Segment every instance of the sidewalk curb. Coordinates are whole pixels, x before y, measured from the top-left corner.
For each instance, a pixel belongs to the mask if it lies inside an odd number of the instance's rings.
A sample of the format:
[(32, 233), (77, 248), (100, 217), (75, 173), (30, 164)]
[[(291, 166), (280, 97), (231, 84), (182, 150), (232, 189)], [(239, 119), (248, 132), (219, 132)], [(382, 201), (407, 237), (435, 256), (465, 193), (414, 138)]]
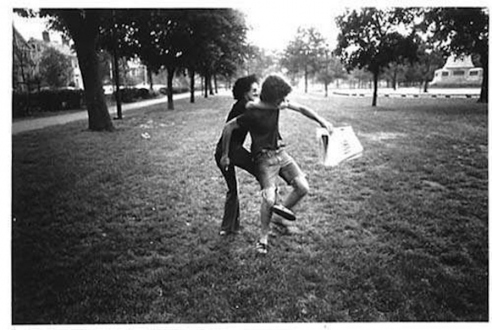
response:
[[(444, 93), (436, 94), (413, 94), (386, 93), (382, 94), (378, 94), (378, 97), (397, 98), (478, 98), (480, 94), (442, 94)], [(333, 95), (353, 97), (373, 97), (372, 93), (351, 93), (335, 92), (334, 90)]]
[[(41, 118), (27, 119), (12, 123), (12, 128), (11, 135), (15, 135), (21, 133), (34, 130), (45, 128), (50, 126), (61, 125), (80, 120), (88, 120), (88, 115), (87, 110), (82, 110), (68, 114), (62, 114)], [(122, 112), (133, 110), (144, 107), (162, 103), (167, 103), (167, 97), (163, 97), (161, 98), (146, 100), (125, 104), (122, 105)], [(186, 98), (190, 96), (189, 92), (184, 94), (173, 95), (173, 101)], [(110, 115), (116, 113), (116, 105), (108, 107), (108, 111)]]

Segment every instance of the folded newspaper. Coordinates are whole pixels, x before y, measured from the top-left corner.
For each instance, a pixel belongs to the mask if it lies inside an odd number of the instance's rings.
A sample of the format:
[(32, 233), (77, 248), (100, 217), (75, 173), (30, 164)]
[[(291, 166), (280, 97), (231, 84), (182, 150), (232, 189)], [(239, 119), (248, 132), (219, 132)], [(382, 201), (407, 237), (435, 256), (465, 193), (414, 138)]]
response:
[(360, 142), (356, 136), (351, 126), (335, 127), (330, 135), (325, 128), (318, 128), (316, 133), (319, 144), (319, 152), (320, 162), (326, 166), (333, 167), (345, 161), (351, 160), (360, 157), (363, 151), (363, 148)]

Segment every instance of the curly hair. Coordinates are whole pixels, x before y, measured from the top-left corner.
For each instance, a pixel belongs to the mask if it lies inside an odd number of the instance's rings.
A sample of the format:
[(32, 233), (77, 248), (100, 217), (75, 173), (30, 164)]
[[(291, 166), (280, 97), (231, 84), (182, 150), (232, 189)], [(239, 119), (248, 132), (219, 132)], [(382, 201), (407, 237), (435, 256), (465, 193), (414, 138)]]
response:
[(281, 77), (277, 75), (269, 75), (264, 81), (261, 87), (260, 99), (265, 102), (272, 103), (276, 103), (282, 100), (292, 91), (292, 87)]
[(232, 90), (234, 99), (236, 100), (240, 100), (244, 98), (244, 94), (250, 91), (252, 83), (258, 83), (258, 79), (255, 74), (245, 76), (238, 79), (235, 82)]

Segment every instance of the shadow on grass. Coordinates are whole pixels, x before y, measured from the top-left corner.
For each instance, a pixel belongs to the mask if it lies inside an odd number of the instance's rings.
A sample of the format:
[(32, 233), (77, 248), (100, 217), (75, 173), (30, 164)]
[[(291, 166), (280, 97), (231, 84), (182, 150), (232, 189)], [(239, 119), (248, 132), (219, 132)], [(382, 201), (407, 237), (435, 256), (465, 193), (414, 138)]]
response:
[[(262, 258), (255, 255), (254, 244), (259, 232), (259, 196), (257, 183), (244, 172), (238, 172), (243, 230), (238, 236), (218, 237), (226, 186), (213, 160), (213, 151), (232, 101), (227, 97), (215, 97), (192, 104), (176, 101), (176, 110), (170, 111), (156, 106), (129, 113), (113, 133), (94, 133), (84, 130), (85, 123), (76, 123), (13, 136), (12, 197), (12, 304), (13, 324), (179, 323), (252, 322), (483, 321), (488, 319), (488, 276), (488, 204), (487, 111), (470, 100), (413, 102), (417, 100), (391, 101), (382, 105), (394, 111), (375, 111), (361, 99), (302, 99), (305, 103), (335, 123), (351, 123), (365, 148), (363, 157), (335, 168), (325, 168), (317, 163), (317, 148), (313, 123), (290, 111), (281, 114), (281, 131), (290, 152), (307, 174), (312, 191), (296, 210), (303, 235), (272, 237), (270, 254)], [(282, 194), (290, 188), (281, 183)]]

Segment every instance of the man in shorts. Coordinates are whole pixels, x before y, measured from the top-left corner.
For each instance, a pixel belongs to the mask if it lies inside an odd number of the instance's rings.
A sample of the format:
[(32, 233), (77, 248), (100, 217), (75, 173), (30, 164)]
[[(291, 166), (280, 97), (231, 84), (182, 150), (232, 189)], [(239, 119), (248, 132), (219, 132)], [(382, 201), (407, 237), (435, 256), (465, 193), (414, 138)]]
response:
[[(275, 212), (291, 220), (296, 218), (290, 210), (309, 192), (309, 186), (304, 174), (294, 160), (284, 149), (278, 130), (280, 109), (292, 109), (317, 122), (331, 133), (333, 125), (318, 115), (312, 109), (285, 101), (285, 97), (292, 91), (291, 87), (282, 77), (275, 75), (271, 75), (266, 78), (261, 87), (260, 100), (256, 102), (249, 102), (246, 106), (246, 112), (225, 124), (222, 142), (223, 150), (221, 164), (225, 169), (230, 165), (229, 152), (230, 137), (233, 131), (241, 128), (249, 131), (251, 138), (251, 153), (257, 168), (258, 178), (262, 191), (262, 201), (260, 210), (261, 228), (261, 234), (256, 246), (257, 253), (266, 254), (268, 247), (268, 237), (272, 213)], [(276, 204), (277, 198), (277, 192), (276, 179), (279, 174), (293, 189), (285, 199), (282, 205)]]

